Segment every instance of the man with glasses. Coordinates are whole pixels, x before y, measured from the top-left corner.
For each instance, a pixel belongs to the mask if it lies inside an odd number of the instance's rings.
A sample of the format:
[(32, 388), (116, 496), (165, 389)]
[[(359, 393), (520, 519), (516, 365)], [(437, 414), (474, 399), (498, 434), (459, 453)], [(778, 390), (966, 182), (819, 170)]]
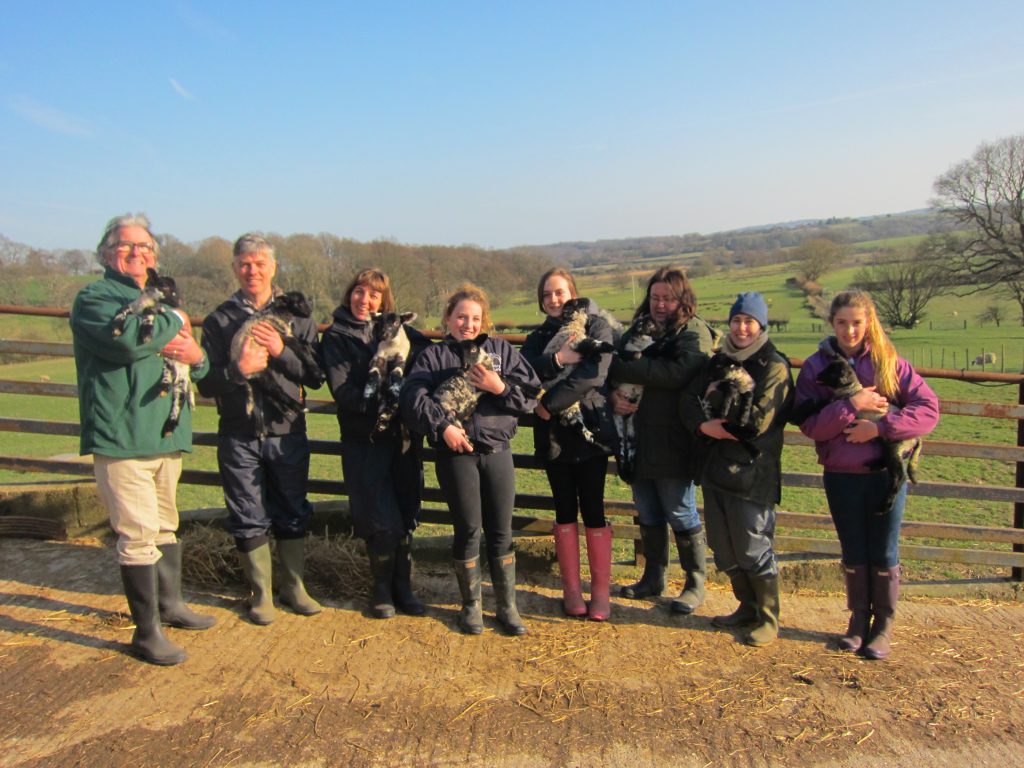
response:
[[(307, 594), (303, 581), (305, 536), (312, 507), (306, 499), (310, 458), (304, 413), (285, 413), (257, 386), (252, 386), (252, 409), (248, 408), (245, 385), (248, 378), (263, 372), (294, 400), (303, 402), (303, 387), (319, 388), (324, 376), (311, 358), (305, 361), (283, 339), (280, 331), (268, 321), (256, 321), (240, 345), (233, 349), (234, 336), (256, 313), (266, 309), (280, 292), (273, 283), (277, 268), (274, 246), (261, 235), (245, 234), (234, 243), (232, 268), (240, 288), (207, 317), (203, 323), (202, 344), (210, 359), (212, 371), (198, 386), (204, 396), (216, 398), (219, 417), (218, 460), (228, 515), (227, 527), (234, 540), (251, 592), (246, 618), (258, 625), (268, 625), (277, 617), (272, 595), (272, 562), (269, 540), (273, 533), (282, 573), (279, 582), (281, 600), (299, 615), (309, 616), (321, 612), (321, 606)], [(313, 352), (317, 346), (317, 327), (312, 317), (289, 318), (290, 335)]]
[(96, 252), (104, 271), (103, 278), (83, 288), (74, 299), (71, 318), (79, 396), (82, 454), (92, 454), (97, 488), (118, 538), (117, 549), (125, 593), (135, 628), (131, 643), (132, 652), (152, 664), (173, 665), (186, 660), (186, 652), (164, 635), (161, 625), (197, 630), (212, 627), (215, 619), (191, 611), (181, 597), (181, 550), (177, 538), (176, 486), (182, 470), (181, 453), (191, 451), (191, 411), (185, 407), (176, 428), (168, 435), (163, 434), (172, 399), (160, 396), (165, 358), (189, 364), (193, 380), (205, 376), (209, 369), (207, 358), (193, 337), (187, 314), (170, 308), (153, 316), (152, 337), (142, 342), (141, 316), (128, 315), (122, 332), (115, 336), (112, 320), (124, 307), (139, 297), (147, 282), (147, 269), (155, 269), (159, 249), (144, 214), (118, 216), (108, 223)]

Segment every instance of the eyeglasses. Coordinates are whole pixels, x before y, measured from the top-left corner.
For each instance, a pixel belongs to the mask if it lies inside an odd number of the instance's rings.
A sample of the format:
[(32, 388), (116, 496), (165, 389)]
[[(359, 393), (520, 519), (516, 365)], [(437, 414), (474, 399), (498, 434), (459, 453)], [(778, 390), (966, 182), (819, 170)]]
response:
[(155, 249), (155, 244), (151, 242), (136, 243), (129, 241), (118, 241), (112, 245), (112, 249), (120, 255), (127, 255), (135, 251), (144, 256), (151, 255)]
[(678, 299), (672, 297), (668, 298), (655, 297), (651, 296), (648, 302), (652, 305), (669, 306), (679, 303)]

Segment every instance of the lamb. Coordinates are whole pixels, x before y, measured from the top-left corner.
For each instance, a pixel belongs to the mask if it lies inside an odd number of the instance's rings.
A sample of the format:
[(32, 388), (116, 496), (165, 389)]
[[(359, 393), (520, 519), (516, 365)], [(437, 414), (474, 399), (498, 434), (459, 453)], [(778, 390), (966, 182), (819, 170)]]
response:
[(493, 370), (493, 363), (490, 354), (482, 348), (489, 335), (481, 334), (474, 339), (467, 339), (456, 342), (460, 361), (459, 371), (441, 383), (435, 390), (432, 396), (445, 413), (448, 420), (457, 427), (464, 428), (464, 422), (472, 415), (483, 392), (473, 387), (468, 381), (467, 374), (476, 365), (481, 364), (489, 370)]
[[(372, 317), (372, 337), (376, 343), (375, 351), (370, 363), (367, 381), (364, 391), (364, 402), (368, 404), (379, 396), (378, 417), (375, 428), (377, 432), (385, 432), (398, 408), (400, 391), (404, 378), (404, 368), (410, 352), (410, 342), (404, 326), (417, 318), (416, 312), (389, 313), (374, 313)], [(381, 397), (381, 386), (386, 376), (387, 384)]]
[[(301, 292), (288, 292), (275, 297), (267, 306), (251, 315), (240, 327), (232, 339), (230, 351), (231, 362), (237, 366), (245, 340), (252, 337), (252, 330), (259, 323), (268, 323), (280, 334), (286, 348), (290, 349), (300, 360), (306, 369), (317, 373), (317, 378), (323, 381), (323, 374), (311, 345), (291, 332), (291, 320), (295, 317), (309, 318), (312, 313), (312, 307)], [(256, 409), (252, 386), (258, 386), (267, 398), (286, 416), (294, 416), (304, 411), (304, 404), (290, 396), (269, 374), (268, 369), (246, 375), (246, 413), (251, 417)], [(261, 436), (265, 434), (265, 427), (261, 417), (258, 431)]]
[[(885, 451), (883, 460), (884, 466), (889, 472), (890, 484), (883, 506), (875, 514), (883, 515), (891, 511), (900, 487), (907, 480), (917, 483), (916, 471), (923, 445), (923, 441), (919, 437), (898, 441), (882, 440)], [(841, 356), (836, 356), (819, 374), (816, 380), (818, 384), (832, 391), (833, 400), (848, 398), (863, 389), (851, 364)], [(878, 422), (884, 414), (874, 411), (859, 411), (856, 417)], [(898, 411), (898, 407), (890, 403), (889, 412)]]
[(761, 452), (749, 441), (756, 435), (749, 425), (752, 415), (755, 383), (749, 372), (741, 365), (722, 354), (716, 354), (711, 360), (709, 370), (710, 382), (701, 400), (702, 408), (707, 419), (723, 419), (723, 429), (742, 443), (750, 453), (752, 458), (757, 458)]
[[(586, 336), (586, 327), (590, 300), (582, 297), (568, 300), (562, 307), (561, 319), (562, 325), (545, 347), (544, 353), (552, 356), (571, 340), (570, 348), (578, 353), (585, 359), (594, 358), (601, 354), (614, 352), (615, 348), (612, 344)], [(585, 425), (579, 403), (575, 402), (556, 416), (562, 426), (576, 430), (585, 441), (603, 448), (594, 435)], [(576, 365), (565, 365), (557, 375), (543, 384), (545, 390), (569, 377)], [(549, 430), (549, 460), (555, 460), (561, 453), (555, 430)]]
[[(175, 280), (171, 276), (160, 275), (150, 267), (147, 271), (147, 282), (139, 297), (121, 309), (112, 320), (112, 335), (117, 337), (123, 334), (127, 318), (132, 315), (141, 317), (138, 338), (142, 344), (152, 340), (155, 316), (164, 312), (167, 308), (180, 309), (181, 303)], [(162, 437), (169, 437), (176, 429), (185, 406), (195, 408), (195, 401), (188, 364), (164, 358), (159, 392), (161, 397), (171, 395), (171, 407), (161, 431)]]
[[(618, 475), (627, 484), (632, 481), (635, 464), (637, 441), (633, 414), (629, 415), (614, 414), (613, 418), (619, 439), (616, 461)], [(635, 320), (631, 327), (629, 339), (618, 354), (621, 359), (633, 361), (640, 358), (643, 351), (653, 344), (659, 334), (657, 325), (649, 315), (643, 315)], [(643, 394), (643, 384), (619, 384), (614, 387), (627, 402), (638, 405)]]

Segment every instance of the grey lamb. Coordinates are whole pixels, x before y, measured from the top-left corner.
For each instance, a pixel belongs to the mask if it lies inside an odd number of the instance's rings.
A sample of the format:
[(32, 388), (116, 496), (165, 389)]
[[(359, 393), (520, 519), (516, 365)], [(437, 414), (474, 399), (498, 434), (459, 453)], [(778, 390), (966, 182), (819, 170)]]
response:
[[(294, 317), (309, 318), (312, 313), (312, 307), (301, 292), (288, 292), (275, 297), (267, 306), (248, 317), (232, 338), (230, 353), (232, 363), (236, 366), (246, 339), (252, 337), (252, 330), (258, 323), (267, 322), (280, 334), (286, 348), (290, 349), (301, 361), (307, 370), (316, 372), (322, 382), (323, 374), (311, 345), (292, 334), (291, 322)], [(256, 410), (252, 386), (258, 386), (268, 399), (286, 416), (293, 416), (305, 410), (303, 403), (290, 396), (269, 374), (268, 368), (245, 377), (247, 415), (252, 416)], [(266, 428), (261, 417), (257, 426), (260, 436), (264, 435)]]
[[(618, 450), (616, 461), (618, 475), (626, 483), (632, 482), (635, 466), (637, 443), (635, 425), (635, 414), (627, 415), (614, 414), (613, 418), (618, 436)], [(645, 314), (637, 318), (632, 324), (629, 337), (622, 350), (617, 353), (620, 359), (631, 361), (639, 359), (647, 348), (652, 346), (660, 334), (656, 323), (650, 316)], [(613, 386), (627, 402), (638, 405), (643, 395), (643, 384), (624, 383)]]
[[(612, 344), (586, 336), (586, 327), (590, 300), (582, 297), (569, 300), (563, 305), (561, 315), (561, 326), (545, 347), (544, 353), (552, 356), (571, 340), (570, 348), (578, 353), (585, 359), (596, 357), (601, 354), (614, 352), (615, 348)], [(585, 441), (604, 448), (584, 422), (581, 408), (578, 401), (555, 415), (562, 426), (576, 430)], [(565, 365), (553, 378), (543, 383), (545, 391), (569, 377), (576, 365)], [(554, 461), (561, 453), (561, 446), (558, 442), (555, 430), (549, 430), (550, 445), (548, 459)]]

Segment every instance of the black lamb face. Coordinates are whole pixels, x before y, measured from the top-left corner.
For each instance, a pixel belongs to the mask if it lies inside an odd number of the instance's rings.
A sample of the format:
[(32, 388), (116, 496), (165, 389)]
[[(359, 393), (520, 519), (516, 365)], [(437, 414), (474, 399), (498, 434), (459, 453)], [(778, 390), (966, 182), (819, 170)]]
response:
[(312, 308), (309, 302), (302, 293), (297, 291), (285, 293), (275, 298), (273, 302), (274, 308), (278, 310), (282, 310), (296, 317), (309, 318), (312, 314)]
[(373, 328), (373, 338), (378, 344), (395, 338), (402, 326), (415, 320), (417, 316), (415, 312), (398, 313), (394, 312), (388, 312), (386, 313), (376, 313), (372, 316)]
[(174, 278), (166, 275), (160, 275), (152, 268), (148, 268), (146, 287), (155, 289), (159, 294), (159, 298), (160, 302), (173, 308), (177, 308), (181, 306), (181, 298)]
[(653, 337), (656, 333), (658, 329), (657, 325), (653, 318), (649, 315), (643, 315), (634, 322), (633, 326), (634, 336), (638, 337), (643, 336)]
[(561, 319), (565, 322), (569, 321), (575, 316), (581, 314), (586, 315), (589, 305), (589, 299), (581, 297), (577, 297), (564, 303), (561, 310)]
[(483, 345), (489, 336), (486, 334), (480, 334), (474, 339), (468, 339), (457, 341), (457, 348), (460, 361), (460, 367), (463, 371), (467, 371), (476, 365), (490, 360), (489, 354), (483, 350)]
[(816, 381), (819, 385), (832, 390), (844, 390), (857, 383), (856, 373), (851, 365), (843, 359), (835, 359), (818, 374)]

